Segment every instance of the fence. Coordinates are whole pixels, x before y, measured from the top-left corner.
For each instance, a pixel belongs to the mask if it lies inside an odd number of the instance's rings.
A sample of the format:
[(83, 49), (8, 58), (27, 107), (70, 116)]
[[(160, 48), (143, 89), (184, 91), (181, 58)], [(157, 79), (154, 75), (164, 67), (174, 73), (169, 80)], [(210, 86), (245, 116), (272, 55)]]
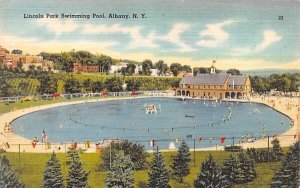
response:
[[(32, 144), (11, 144), (11, 148), (16, 148), (17, 152), (10, 152), (5, 154), (9, 160), (12, 168), (18, 173), (22, 175), (22, 178), (27, 177), (22, 181), (26, 182), (26, 186), (31, 187), (41, 187), (43, 183), (43, 174), (46, 162), (50, 159), (50, 153), (55, 151), (59, 160), (63, 174), (68, 174), (68, 161), (67, 154), (68, 148), (73, 146), (82, 151), (89, 152), (94, 152), (89, 154), (88, 153), (81, 155), (81, 159), (86, 170), (90, 172), (89, 179), (90, 183), (94, 182), (91, 187), (104, 187), (104, 182), (103, 177), (105, 177), (105, 173), (101, 173), (97, 170), (100, 163), (100, 157), (99, 153), (101, 153), (102, 146), (108, 146), (111, 141), (119, 142), (123, 140), (117, 139), (112, 139), (110, 140), (104, 140), (97, 142), (69, 143), (71, 142), (65, 143), (53, 144), (37, 143), (34, 149)], [(213, 157), (218, 163), (222, 163), (230, 154), (232, 152), (226, 152), (222, 153), (218, 152), (214, 152), (211, 150), (220, 150), (226, 145), (221, 143), (222, 139), (220, 138), (212, 140), (204, 135), (201, 141), (194, 138), (187, 138), (178, 140), (178, 145), (175, 140), (167, 139), (160, 139), (154, 140), (153, 144), (149, 152), (153, 152), (153, 149), (158, 146), (161, 151), (165, 151), (160, 146), (167, 142), (175, 142), (176, 149), (166, 151), (174, 151), (174, 153), (166, 154), (168, 161), (168, 166), (171, 165), (172, 159), (176, 155), (175, 151), (182, 140), (191, 143), (190, 147), (191, 149), (191, 160), (190, 167), (194, 173), (198, 174), (202, 162), (212, 153)], [(242, 144), (253, 144), (251, 143), (240, 143), (244, 137), (232, 137), (230, 138), (225, 138), (224, 143), (228, 140), (227, 146), (238, 146)], [(259, 187), (257, 186), (269, 187), (271, 179), (267, 181), (257, 181), (242, 185), (244, 187)], [(265, 139), (255, 141), (254, 144), (257, 142), (262, 142), (268, 147), (264, 149), (271, 152), (272, 148), (271, 142), (275, 137), (267, 135)], [(257, 169), (257, 173), (258, 179), (263, 177), (270, 176), (270, 170), (263, 171), (261, 167), (266, 168), (265, 164)], [(211, 142), (212, 146), (216, 143), (220, 144), (219, 148), (214, 147), (208, 148), (199, 148), (200, 144), (204, 142)], [(287, 139), (294, 143), (299, 137), (294, 138), (294, 135), (277, 136), (278, 140)], [(141, 144), (150, 146), (150, 140), (128, 140), (132, 142), (137, 142)], [(279, 168), (281, 163), (269, 163), (272, 165), (273, 173)], [(135, 179), (135, 182), (139, 182), (139, 179)], [(192, 182), (188, 186), (193, 187)], [(35, 151), (39, 153), (30, 153)], [(211, 151), (204, 151), (208, 149)]]
[[(142, 145), (150, 152), (152, 152), (154, 148), (158, 147), (162, 151), (176, 151), (182, 141), (186, 142), (193, 153), (194, 165), (195, 163), (196, 156), (196, 151), (216, 151), (223, 150), (230, 146), (239, 146), (243, 149), (250, 148), (265, 148), (269, 151), (272, 147), (271, 141), (276, 138), (280, 141), (288, 142), (290, 145), (298, 140), (299, 135), (282, 135), (278, 136), (272, 135), (268, 135), (263, 139), (257, 140), (260, 138), (246, 137), (210, 137), (205, 135), (198, 138), (194, 138), (190, 137), (177, 139), (154, 139), (150, 140), (140, 139), (141, 140), (126, 139), (130, 142), (138, 143)], [(73, 147), (87, 153), (100, 153), (102, 149), (110, 145), (111, 142), (121, 142), (125, 140), (118, 138), (120, 139), (99, 139), (99, 141), (72, 142), (52, 143), (41, 143), (33, 141), (32, 143), (24, 144), (25, 143), (20, 144), (12, 143), (14, 144), (7, 143), (3, 143), (2, 151), (15, 152), (19, 154), (19, 162), (22, 153), (50, 153), (54, 152), (59, 153), (67, 153), (69, 147)], [(208, 143), (210, 147), (206, 147)]]
[(0, 97), (0, 102), (9, 103), (16, 102), (22, 100), (29, 100), (29, 99), (34, 97), (36, 100), (47, 99), (64, 98), (68, 99), (75, 98), (84, 98), (97, 97), (116, 96), (161, 96), (167, 93), (164, 91), (156, 90), (158, 91), (134, 91), (114, 92), (109, 92), (89, 93), (75, 93), (55, 94), (48, 94), (29, 96), (20, 96), (4, 97)]

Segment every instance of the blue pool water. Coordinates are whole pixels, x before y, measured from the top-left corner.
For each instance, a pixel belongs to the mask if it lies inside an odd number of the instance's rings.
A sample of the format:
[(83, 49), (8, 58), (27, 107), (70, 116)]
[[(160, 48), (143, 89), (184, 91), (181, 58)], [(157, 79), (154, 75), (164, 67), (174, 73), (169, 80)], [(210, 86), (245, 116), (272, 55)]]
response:
[[(252, 140), (261, 138), (263, 134), (270, 135), (278, 134), (285, 131), (289, 128), (290, 121), (289, 118), (266, 106), (260, 104), (228, 102), (217, 103), (213, 101), (190, 100), (186, 101), (179, 101), (178, 99), (164, 98), (147, 98), (145, 99), (139, 99), (121, 100), (97, 102), (63, 106), (39, 111), (20, 117), (12, 122), (15, 132), (20, 135), (26, 138), (31, 139), (36, 136), (41, 139), (42, 130), (44, 129), (48, 137), (50, 142), (81, 142), (89, 140), (95, 142), (102, 140), (114, 138), (126, 139), (139, 142), (145, 145), (146, 149), (150, 149), (149, 142), (153, 139), (160, 148), (164, 149), (168, 148), (171, 142), (177, 145), (176, 141), (185, 139), (192, 148), (195, 140), (196, 148), (215, 146), (216, 144), (221, 145), (220, 138), (225, 137), (225, 144), (232, 144), (232, 137), (235, 137), (235, 144), (239, 141), (241, 137), (253, 137)], [(145, 106), (148, 104), (154, 104), (161, 109), (155, 114), (145, 114)], [(228, 118), (231, 110), (232, 116), (229, 121)], [(202, 137), (201, 143), (197, 140)]]

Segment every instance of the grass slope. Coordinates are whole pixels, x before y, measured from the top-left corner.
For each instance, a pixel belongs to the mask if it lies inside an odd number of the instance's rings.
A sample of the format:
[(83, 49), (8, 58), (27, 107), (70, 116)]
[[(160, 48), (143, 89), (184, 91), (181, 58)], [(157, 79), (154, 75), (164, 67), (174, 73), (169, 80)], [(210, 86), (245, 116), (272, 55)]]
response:
[[(41, 187), (43, 183), (43, 174), (46, 162), (49, 160), (51, 154), (20, 153), (20, 162), (18, 153), (6, 153), (5, 155), (7, 156), (13, 169), (14, 169), (25, 184), (25, 186), (30, 188)], [(194, 166), (193, 159), (193, 152), (191, 152), (192, 160), (190, 164), (191, 170), (191, 174), (185, 178), (184, 183), (181, 184), (172, 179), (170, 185), (175, 188), (184, 188), (193, 187), (193, 183), (197, 176), (199, 172), (201, 164), (209, 155), (211, 153), (217, 162), (222, 163), (225, 158), (230, 154), (229, 152), (219, 151), (200, 151), (196, 153), (196, 166)], [(89, 179), (89, 183), (91, 187), (104, 187), (105, 183), (106, 173), (97, 171), (97, 167), (101, 161), (98, 153), (87, 153), (85, 154), (81, 154), (81, 158), (83, 163), (86, 170), (90, 172)], [(280, 162), (273, 163), (257, 164), (256, 170), (257, 172), (257, 178), (252, 182), (245, 185), (239, 185), (233, 186), (237, 188), (244, 187), (270, 187), (268, 185), (272, 178), (275, 172), (280, 166)], [(148, 172), (149, 171), (145, 170), (135, 172), (135, 187), (138, 187), (139, 182), (146, 182), (148, 178)], [(62, 166), (62, 170), (65, 178), (67, 173), (67, 166), (65, 165), (66, 159), (66, 153), (58, 153), (57, 155)], [(172, 158), (176, 155), (176, 152), (163, 152), (167, 165), (170, 166), (172, 162)], [(152, 159), (152, 154), (148, 159), (149, 163)]]

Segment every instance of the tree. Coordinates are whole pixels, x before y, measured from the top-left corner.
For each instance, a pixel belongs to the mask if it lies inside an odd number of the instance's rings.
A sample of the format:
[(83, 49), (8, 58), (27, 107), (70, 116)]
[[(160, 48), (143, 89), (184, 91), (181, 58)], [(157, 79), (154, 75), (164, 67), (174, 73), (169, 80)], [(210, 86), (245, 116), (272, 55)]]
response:
[(9, 161), (5, 155), (1, 158), (0, 156), (0, 161), (2, 165), (10, 166), (8, 165), (10, 165)]
[(205, 188), (209, 187), (214, 188), (225, 188), (230, 187), (228, 182), (224, 175), (223, 175), (221, 170), (220, 168), (213, 159), (214, 158), (210, 155), (208, 159), (202, 163), (202, 166), (199, 174), (197, 178), (194, 182), (194, 184), (195, 188)]
[(81, 92), (81, 88), (82, 86), (80, 82), (76, 79), (71, 77), (72, 78), (67, 79), (64, 85), (64, 89), (66, 93), (77, 93)]
[(271, 185), (272, 188), (288, 187), (291, 188), (298, 188), (300, 184), (300, 157), (299, 155), (300, 151), (300, 146), (299, 141), (295, 143), (289, 148), (289, 151), (286, 156), (280, 168), (276, 173), (272, 180)]
[(89, 79), (84, 80), (82, 84), (83, 88), (85, 91), (86, 92), (91, 92), (92, 90), (92, 83), (91, 79), (87, 78)]
[(5, 97), (11, 96), (12, 94), (12, 92), (10, 92), (13, 86), (10, 84), (5, 80), (4, 80), (0, 82), (3, 82), (1, 83), (0, 84), (1, 84), (0, 87), (0, 96)]
[(233, 184), (241, 184), (246, 183), (252, 181), (256, 178), (256, 174), (254, 160), (249, 156), (243, 152), (241, 152), (237, 155), (231, 155), (224, 161), (222, 171), (223, 174), (228, 181), (230, 185)]
[(124, 155), (124, 151), (118, 151), (114, 157), (114, 159), (112, 163), (111, 168), (107, 175), (106, 180), (106, 187), (111, 188), (113, 187), (118, 188), (133, 188), (134, 186), (133, 168), (133, 164), (128, 155)]
[(103, 89), (103, 83), (101, 81), (97, 81), (93, 83), (92, 84), (92, 91), (93, 93), (97, 92), (101, 92)]
[(36, 66), (34, 65), (29, 65), (28, 70), (29, 72), (33, 72), (35, 70)]
[(192, 71), (192, 70), (191, 66), (187, 65), (183, 65), (185, 66), (182, 66), (182, 71), (184, 71), (188, 73), (191, 73)]
[(47, 162), (46, 167), (44, 174), (44, 187), (47, 188), (59, 188), (64, 187), (63, 178), (61, 170), (61, 165), (60, 165), (58, 160), (54, 152), (53, 153), (49, 161)]
[(275, 139), (271, 141), (272, 146), (273, 144), (272, 151), (276, 158), (280, 158), (283, 154), (283, 152), (280, 146), (280, 142), (276, 137)]
[(44, 93), (51, 94), (56, 93), (57, 91), (58, 86), (58, 82), (57, 78), (56, 78), (52, 75), (43, 75), (39, 80), (40, 82), (40, 86), (38, 90), (39, 93), (42, 94), (46, 94)]
[(112, 92), (117, 92), (122, 91), (123, 88), (122, 87), (123, 84), (120, 78), (114, 76), (113, 78), (108, 79), (105, 81), (105, 85), (108, 90)]
[(16, 66), (17, 71), (21, 73), (23, 71), (22, 67), (23, 69), (23, 64), (24, 63), (20, 62), (18, 63), (17, 64), (17, 68)]
[(174, 158), (173, 163), (171, 166), (171, 167), (173, 171), (172, 175), (179, 179), (180, 184), (181, 183), (183, 182), (183, 178), (189, 174), (190, 173), (189, 164), (189, 163), (191, 160), (190, 152), (188, 147), (186, 143), (183, 141), (180, 146), (178, 150), (177, 156)]
[(223, 163), (222, 173), (228, 181), (228, 185), (230, 186), (234, 183), (235, 179), (234, 178), (234, 174), (233, 170), (234, 170), (236, 164), (237, 158), (235, 155), (232, 154), (228, 157), (230, 158), (225, 159)]
[(210, 72), (209, 68), (200, 67), (198, 70), (198, 73), (201, 74), (206, 74), (210, 73)]
[(149, 176), (148, 183), (148, 187), (155, 188), (166, 188), (170, 187), (169, 182), (170, 179), (168, 170), (167, 170), (164, 158), (158, 150), (158, 147), (155, 151), (151, 166), (150, 171), (148, 174)]
[(267, 79), (262, 77), (256, 76), (252, 77), (250, 77), (252, 87), (254, 91), (260, 93), (264, 93), (270, 90), (269, 85), (268, 87)]
[(103, 73), (104, 72), (108, 73), (110, 71), (110, 67), (112, 64), (112, 58), (110, 56), (102, 55), (98, 56), (98, 55), (94, 57), (92, 61), (99, 66), (99, 72)]
[(147, 59), (148, 60), (144, 60), (142, 63), (142, 71), (144, 75), (149, 75), (147, 76), (151, 75), (151, 71), (150, 68), (151, 70), (153, 66), (152, 61)]
[(84, 171), (82, 163), (81, 164), (79, 156), (77, 152), (74, 148), (71, 148), (68, 152), (69, 166), (67, 178), (67, 188), (75, 188), (73, 187), (80, 188), (84, 188), (89, 187), (88, 182), (88, 173), (85, 171)]
[(122, 67), (120, 71), (123, 76), (125, 76), (127, 72), (126, 67)]
[(245, 179), (244, 177), (244, 182), (248, 182), (253, 181), (256, 177), (255, 164), (253, 159), (252, 159), (247, 155), (243, 152), (240, 152), (238, 156), (239, 160), (240, 164), (241, 162), (243, 173), (244, 171)]
[(130, 91), (138, 91), (141, 84), (142, 83), (138, 80), (134, 79), (130, 80), (127, 80), (126, 82), (127, 86), (127, 90)]
[(199, 72), (199, 67), (194, 67), (193, 70), (193, 76), (196, 76)]
[(112, 64), (112, 58), (110, 56), (102, 55), (101, 58), (101, 65), (102, 71), (108, 73), (110, 70), (110, 68)]
[(241, 75), (240, 71), (237, 69), (229, 69), (228, 71), (227, 69), (227, 74), (236, 75)]
[(37, 66), (36, 68), (38, 72), (42, 72), (43, 70), (41, 66)]
[(61, 70), (68, 72), (72, 72), (73, 67), (74, 59), (69, 52), (63, 52), (58, 59), (58, 62), (57, 63), (61, 64), (61, 68), (62, 68)]
[(128, 63), (126, 69), (127, 74), (130, 75), (136, 74), (135, 73), (136, 65), (132, 63)]
[(101, 153), (101, 158), (103, 162), (99, 165), (99, 170), (104, 171), (109, 170), (111, 159), (113, 162), (115, 156), (120, 150), (124, 151), (124, 154), (129, 156), (131, 160), (133, 163), (133, 168), (136, 170), (146, 169), (148, 165), (146, 159), (149, 155), (146, 151), (144, 146), (137, 143), (127, 142), (129, 141), (124, 141), (122, 142), (112, 142), (110, 146), (103, 149)]
[(172, 75), (177, 76), (178, 75), (181, 70), (182, 72), (182, 65), (178, 63), (172, 63), (170, 66), (170, 71), (174, 74)]
[(165, 64), (163, 60), (159, 60), (159, 61), (155, 63), (155, 68), (159, 70), (159, 73), (157, 74), (162, 75), (166, 74), (167, 70), (169, 69), (167, 64), (166, 63)]
[(279, 80), (277, 80), (279, 86), (278, 90), (285, 92), (288, 92), (290, 89), (292, 83), (291, 81), (286, 74), (283, 74)]
[(0, 187), (8, 188), (12, 187), (13, 188), (23, 188), (24, 186), (20, 181), (13, 170), (10, 168), (9, 163), (9, 162), (6, 157), (0, 157)]

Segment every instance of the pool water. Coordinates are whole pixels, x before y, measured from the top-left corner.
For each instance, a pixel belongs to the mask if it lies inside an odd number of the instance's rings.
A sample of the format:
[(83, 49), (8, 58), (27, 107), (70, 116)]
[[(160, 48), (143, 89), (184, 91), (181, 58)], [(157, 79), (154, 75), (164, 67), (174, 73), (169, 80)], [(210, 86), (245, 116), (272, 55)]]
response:
[[(290, 122), (289, 118), (264, 105), (252, 103), (224, 102), (193, 100), (181, 101), (177, 99), (167, 98), (147, 98), (145, 99), (139, 99), (119, 100), (96, 102), (88, 102), (80, 104), (63, 106), (34, 112), (18, 118), (12, 122), (15, 132), (24, 137), (30, 139), (37, 137), (41, 138), (42, 130), (44, 129), (50, 142), (83, 142), (88, 140), (95, 142), (113, 138), (126, 139), (144, 144), (147, 149), (151, 149), (149, 145), (150, 140), (156, 140), (156, 144), (162, 149), (167, 149), (171, 142), (176, 146), (182, 140), (186, 140), (191, 148), (195, 142), (196, 148), (208, 147), (226, 144), (232, 144), (232, 137), (235, 137), (235, 144), (242, 138), (258, 139), (264, 135), (273, 135), (282, 133), (288, 129)], [(145, 113), (147, 104), (153, 104), (158, 108), (157, 113), (149, 114)], [(220, 143), (221, 136), (225, 138), (224, 143)]]

